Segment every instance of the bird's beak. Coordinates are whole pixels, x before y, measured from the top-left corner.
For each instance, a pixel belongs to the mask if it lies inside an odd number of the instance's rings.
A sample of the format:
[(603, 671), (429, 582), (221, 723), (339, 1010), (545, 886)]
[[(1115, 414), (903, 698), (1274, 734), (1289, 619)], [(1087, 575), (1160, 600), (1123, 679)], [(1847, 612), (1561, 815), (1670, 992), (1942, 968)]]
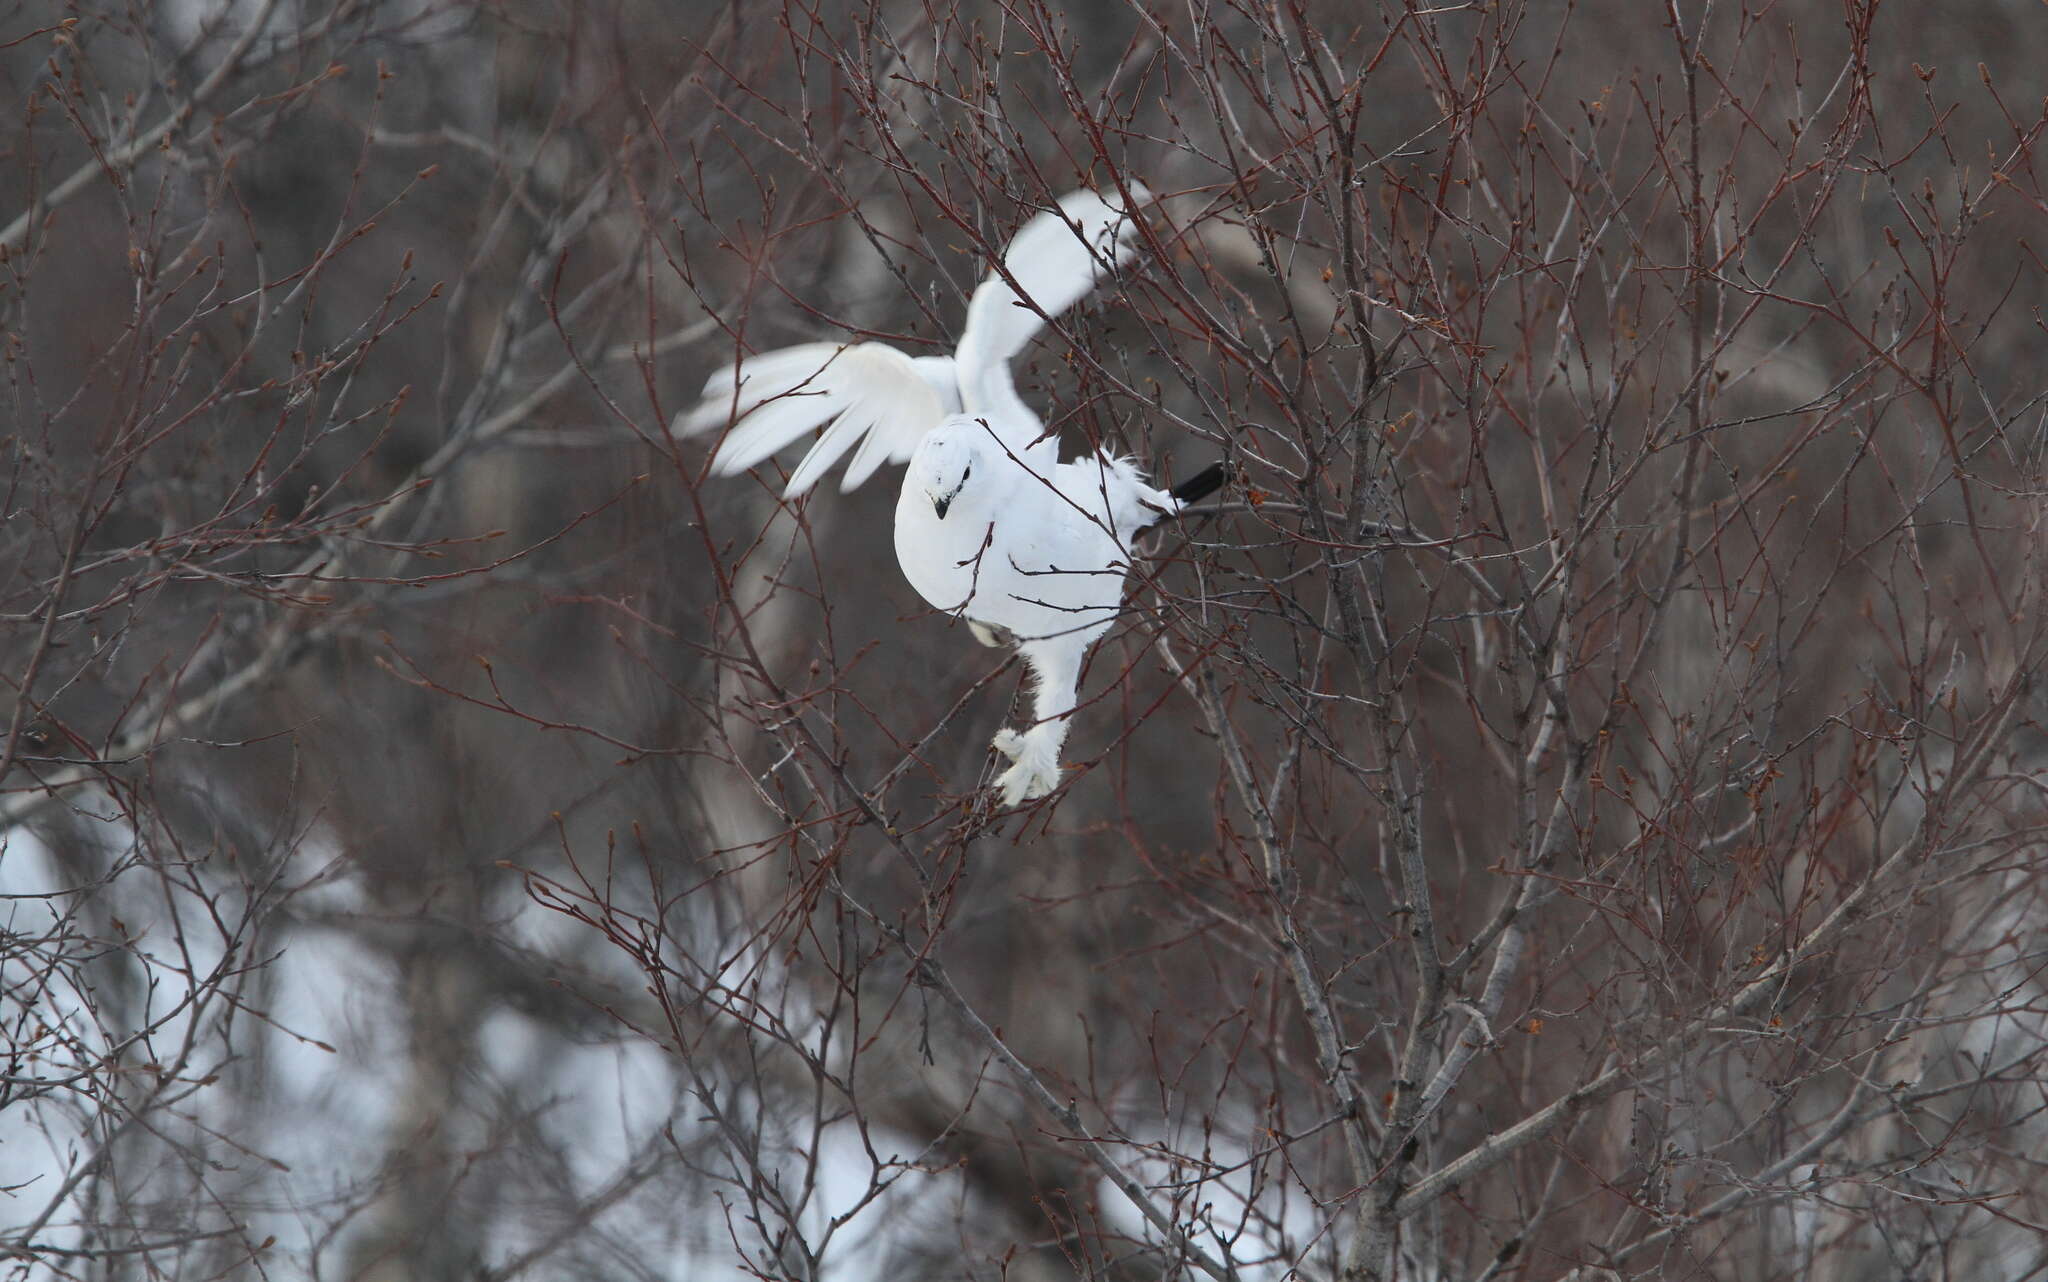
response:
[(932, 501), (937, 517), (943, 521), (946, 516), (952, 501), (951, 495), (947, 497), (934, 497)]

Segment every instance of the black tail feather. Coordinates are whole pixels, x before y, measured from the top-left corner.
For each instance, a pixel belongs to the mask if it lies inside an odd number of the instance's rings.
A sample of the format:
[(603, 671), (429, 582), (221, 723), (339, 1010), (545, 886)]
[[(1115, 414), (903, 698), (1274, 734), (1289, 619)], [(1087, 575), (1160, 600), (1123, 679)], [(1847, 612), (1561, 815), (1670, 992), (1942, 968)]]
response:
[(1183, 506), (1198, 502), (1219, 490), (1229, 479), (1230, 471), (1225, 463), (1219, 462), (1212, 465), (1177, 485), (1169, 491), (1173, 498)]

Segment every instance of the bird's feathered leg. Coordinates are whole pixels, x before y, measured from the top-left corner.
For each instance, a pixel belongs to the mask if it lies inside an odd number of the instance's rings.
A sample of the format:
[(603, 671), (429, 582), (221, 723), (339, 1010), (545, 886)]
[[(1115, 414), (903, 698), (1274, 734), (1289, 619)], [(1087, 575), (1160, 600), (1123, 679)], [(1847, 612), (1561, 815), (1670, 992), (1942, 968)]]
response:
[(1050, 794), (1060, 781), (1059, 755), (1070, 726), (1069, 718), (1076, 705), (1081, 664), (1087, 647), (1086, 640), (1077, 635), (1021, 643), (1017, 649), (1033, 672), (1035, 725), (1022, 733), (1006, 727), (994, 737), (993, 746), (1014, 763), (995, 779), (1007, 807)]

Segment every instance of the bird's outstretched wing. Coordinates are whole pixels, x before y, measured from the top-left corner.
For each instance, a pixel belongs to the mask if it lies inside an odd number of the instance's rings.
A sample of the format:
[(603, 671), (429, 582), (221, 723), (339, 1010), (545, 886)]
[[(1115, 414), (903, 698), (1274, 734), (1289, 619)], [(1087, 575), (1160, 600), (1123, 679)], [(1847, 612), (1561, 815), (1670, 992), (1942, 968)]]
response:
[(884, 464), (908, 461), (918, 442), (948, 414), (960, 409), (952, 357), (911, 357), (879, 342), (844, 345), (814, 343), (773, 351), (718, 370), (707, 380), (700, 405), (676, 419), (675, 432), (688, 436), (733, 423), (714, 456), (713, 471), (727, 475), (743, 472), (819, 427), (830, 424), (792, 474), (784, 496), (801, 495), (858, 443), (859, 447), (842, 478), (841, 490), (853, 490)]
[[(1056, 211), (1040, 212), (1020, 227), (1003, 254), (1003, 272), (991, 272), (973, 294), (955, 358), (967, 411), (1002, 410), (1015, 396), (1007, 364), (1044, 328), (1045, 318), (1061, 313), (1094, 290), (1103, 277), (1129, 260), (1136, 249), (1136, 221), (1125, 209), (1099, 193), (1083, 189), (1061, 197)], [(1134, 183), (1131, 194), (1142, 202), (1149, 194)]]

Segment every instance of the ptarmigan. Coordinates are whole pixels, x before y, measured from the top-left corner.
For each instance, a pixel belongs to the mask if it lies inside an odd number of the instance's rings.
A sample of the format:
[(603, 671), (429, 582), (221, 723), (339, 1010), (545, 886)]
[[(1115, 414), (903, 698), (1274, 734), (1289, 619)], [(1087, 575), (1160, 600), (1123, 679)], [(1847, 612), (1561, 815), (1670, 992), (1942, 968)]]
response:
[(712, 374), (700, 405), (677, 419), (676, 431), (686, 436), (731, 424), (714, 456), (713, 470), (725, 475), (745, 471), (819, 426), (830, 424), (792, 474), (784, 495), (801, 495), (858, 443), (840, 486), (851, 491), (886, 462), (910, 461), (895, 510), (895, 549), (905, 578), (933, 607), (964, 617), (986, 645), (1006, 634), (1033, 672), (1035, 723), (1025, 731), (1001, 730), (992, 745), (1013, 763), (996, 779), (1006, 806), (1052, 792), (1086, 653), (1119, 612), (1133, 536), (1219, 488), (1224, 472), (1214, 466), (1169, 492), (1152, 488), (1129, 460), (1098, 452), (1060, 464), (1057, 442), (1017, 394), (1008, 365), (1052, 316), (1071, 306), (1132, 255), (1135, 224), (1123, 207), (1083, 189), (1027, 221), (975, 293), (954, 355), (912, 358), (881, 343), (809, 344), (766, 353)]

